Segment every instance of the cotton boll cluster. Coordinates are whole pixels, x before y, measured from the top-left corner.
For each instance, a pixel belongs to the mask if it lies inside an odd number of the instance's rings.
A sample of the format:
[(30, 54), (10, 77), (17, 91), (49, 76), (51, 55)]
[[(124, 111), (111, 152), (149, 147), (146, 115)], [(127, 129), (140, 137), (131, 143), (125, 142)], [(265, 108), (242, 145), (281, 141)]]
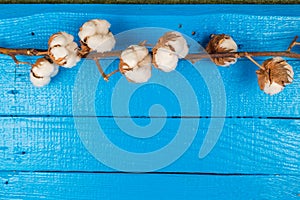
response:
[(279, 57), (275, 57), (264, 61), (264, 62), (261, 69), (257, 70), (256, 72), (258, 79), (258, 83), (260, 87), (261, 90), (270, 95), (273, 95), (278, 93), (282, 91), (286, 85), (292, 83), (294, 75), (293, 69), (292, 68), (283, 58)]
[[(236, 52), (238, 48), (236, 43), (235, 42), (229, 35), (221, 34), (215, 34), (217, 35), (212, 34), (211, 37), (211, 38), (206, 48), (206, 51), (210, 54), (217, 53)], [(224, 67), (228, 67), (228, 66), (233, 64), (236, 63), (237, 59), (234, 57), (223, 57), (221, 58), (212, 58), (213, 61), (216, 65)]]
[(174, 70), (176, 69), (179, 58), (184, 58), (188, 53), (189, 49), (187, 45), (187, 43), (185, 39), (180, 33), (176, 32), (167, 32), (160, 38), (158, 42), (153, 49), (153, 65), (157, 68), (165, 72), (169, 72)]
[(58, 32), (60, 33), (53, 34), (50, 38), (48, 42), (48, 53), (53, 62), (60, 66), (68, 68), (71, 68), (75, 66), (79, 62), (81, 58), (78, 54), (78, 45), (73, 41), (74, 37), (71, 35), (65, 32)]
[(109, 22), (105, 20), (95, 19), (87, 22), (82, 25), (78, 34), (80, 39), (82, 43), (88, 47), (90, 51), (96, 51), (100, 53), (111, 51), (114, 47), (116, 42), (114, 37), (112, 33), (109, 30), (110, 26), (111, 26)]
[(45, 58), (41, 58), (37, 60), (35, 64), (33, 64), (31, 69), (30, 76), (30, 80), (34, 86), (38, 87), (42, 87), (50, 83), (52, 77), (56, 76), (59, 71), (59, 66), (51, 62)]
[(146, 47), (141, 45), (131, 45), (121, 53), (120, 60), (119, 68), (122, 74), (126, 77), (128, 81), (136, 83), (140, 83), (147, 82), (151, 76), (152, 65), (151, 61), (151, 57)]

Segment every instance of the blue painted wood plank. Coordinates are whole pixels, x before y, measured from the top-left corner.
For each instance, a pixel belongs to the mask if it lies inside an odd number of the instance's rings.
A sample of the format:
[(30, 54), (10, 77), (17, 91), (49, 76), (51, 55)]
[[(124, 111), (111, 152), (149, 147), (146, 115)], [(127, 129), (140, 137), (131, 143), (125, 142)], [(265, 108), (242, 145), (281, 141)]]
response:
[[(226, 119), (225, 126), (215, 147), (204, 159), (200, 159), (198, 155), (200, 147), (207, 132), (210, 119), (200, 119), (199, 129), (195, 138), (186, 152), (178, 159), (168, 166), (158, 171), (171, 172), (202, 172), (255, 174), (299, 174), (300, 162), (300, 152), (299, 148), (300, 142), (299, 120), (265, 119)], [(49, 117), (47, 118), (1, 118), (0, 151), (0, 170), (24, 170), (95, 171), (116, 171), (115, 169), (105, 166), (102, 158), (101, 162), (94, 158), (90, 152), (85, 148), (74, 126), (74, 119)], [(199, 119), (166, 119), (166, 123), (162, 130), (152, 133), (154, 124), (143, 131), (135, 134), (142, 136), (153, 134), (151, 138), (140, 138), (129, 136), (134, 132), (126, 133), (119, 129), (112, 118), (99, 118), (99, 122), (104, 132), (111, 142), (120, 148), (129, 152), (142, 153), (152, 152), (160, 149), (170, 143), (177, 133), (179, 124), (197, 121)], [(92, 147), (98, 152), (106, 154), (111, 161), (115, 160), (124, 166), (130, 163), (134, 167), (147, 162), (149, 166), (159, 163), (160, 159), (153, 159), (136, 161), (128, 159), (112, 152), (107, 144), (96, 143)], [(133, 119), (139, 125), (144, 126), (150, 123), (150, 119)], [(192, 128), (182, 132), (187, 139), (193, 132)], [(84, 133), (92, 126), (88, 123), (80, 129)], [(128, 124), (129, 119), (123, 118), (118, 122)], [(174, 156), (171, 152), (167, 157)], [(117, 166), (107, 163), (113, 167)], [(178, 148), (185, 144), (180, 144)]]
[[(299, 13), (298, 15), (299, 6), (295, 5), (289, 6), (278, 5), (273, 6), (251, 5), (234, 6), (222, 5), (167, 6), (139, 5), (132, 6), (108, 5), (99, 5), (95, 6), (87, 5), (63, 5), (39, 5), (31, 6), (21, 5), (17, 6), (1, 5), (3, 12), (0, 18), (1, 24), (1, 46), (5, 45), (9, 47), (25, 47), (46, 48), (48, 37), (56, 31), (67, 31), (76, 36), (79, 28), (84, 22), (92, 18), (104, 18), (110, 21), (112, 25), (111, 29), (115, 34), (135, 28), (146, 27), (162, 27), (177, 30), (185, 34), (202, 43), (207, 42), (208, 36), (212, 33), (218, 33), (225, 32), (232, 35), (241, 45), (241, 50), (275, 50), (286, 49), (290, 41), (295, 35), (299, 34)], [(139, 14), (139, 19), (134, 16)], [(266, 27), (269, 32), (264, 32)], [(194, 30), (196, 35), (191, 35)], [(35, 35), (30, 34), (34, 31)]]
[[(298, 6), (287, 6), (285, 10), (280, 6), (269, 7), (263, 6), (203, 6), (180, 6), (182, 10), (174, 17), (179, 6), (142, 6), (123, 7), (130, 10), (127, 15), (115, 10), (123, 10), (116, 6), (103, 6), (99, 5), (95, 7), (65, 6), (58, 6), (44, 5), (40, 8), (36, 6), (32, 6), (24, 12), (19, 12), (28, 6), (17, 6), (13, 7), (1, 5), (4, 10), (10, 8), (14, 15), (4, 12), (0, 19), (0, 46), (13, 47), (25, 47), (46, 48), (48, 37), (53, 33), (59, 31), (67, 31), (76, 36), (79, 27), (85, 21), (94, 18), (104, 18), (112, 22), (112, 31), (116, 34), (135, 28), (148, 27), (162, 27), (176, 30), (183, 33), (202, 44), (206, 44), (210, 33), (229, 33), (239, 42), (242, 51), (261, 50), (284, 50), (292, 38), (299, 33), (300, 22), (297, 10)], [(181, 63), (178, 70), (184, 75), (194, 90), (199, 101), (198, 105), (201, 112), (196, 116), (254, 116), (267, 117), (271, 116), (284, 117), (299, 117), (299, 62), (290, 62), (295, 68), (295, 80), (293, 84), (287, 87), (283, 93), (270, 97), (261, 92), (256, 82), (255, 66), (248, 61), (243, 60), (229, 69), (219, 68), (227, 97), (221, 101), (227, 101), (226, 114), (215, 114), (211, 112), (211, 105), (210, 92), (200, 76), (191, 69), (185, 61)], [(28, 80), (29, 66), (21, 66), (16, 69), (13, 62), (6, 56), (0, 55), (0, 68), (3, 82), (1, 88), (3, 97), (1, 101), (3, 105), (0, 110), (0, 115), (39, 115), (68, 116), (72, 115), (72, 102), (74, 83), (79, 67), (70, 70), (62, 69), (60, 74), (46, 88), (38, 89), (32, 87)], [(147, 101), (150, 95), (153, 99), (152, 103), (161, 103), (166, 106), (167, 116), (179, 116), (183, 115), (177, 106), (165, 105), (167, 99), (175, 99), (166, 88), (155, 85), (148, 85), (143, 88), (151, 92), (144, 94), (142, 89), (136, 92), (132, 98), (130, 108), (125, 112), (111, 113), (111, 97), (112, 91), (118, 91), (115, 87), (116, 82), (120, 76), (116, 76), (109, 83), (99, 82), (95, 103), (98, 116), (129, 115), (127, 111), (130, 110), (130, 115), (137, 116), (147, 116), (151, 105)], [(154, 79), (162, 80), (172, 84), (178, 83), (178, 79), (174, 78), (174, 74), (163, 74), (154, 70)], [(185, 115), (190, 116), (194, 115), (195, 105), (190, 105), (189, 110)], [(180, 94), (184, 93), (185, 89), (181, 86), (177, 88)], [(116, 63), (108, 68), (111, 70), (117, 67)], [(137, 19), (135, 15), (146, 13)], [(45, 8), (46, 12), (41, 13), (41, 8)], [(156, 38), (146, 38), (155, 42)], [(218, 88), (218, 84), (211, 84)], [(268, 28), (268, 34), (264, 31)], [(195, 35), (190, 34), (195, 31)], [(187, 12), (190, 8), (191, 12)]]
[[(8, 69), (14, 69), (14, 64), (10, 62), (8, 64), (0, 63), (1, 67), (0, 72), (6, 81), (2, 82), (1, 93), (3, 97), (1, 101), (3, 105), (8, 105), (0, 107), (0, 115), (41, 115), (70, 116), (75, 115), (73, 107), (84, 110), (83, 115), (112, 116), (148, 116), (152, 105), (159, 104), (166, 110), (166, 113), (160, 111), (151, 115), (164, 116), (215, 116), (219, 117), (232, 116), (279, 117), (298, 117), (300, 112), (300, 97), (299, 93), (300, 83), (300, 72), (298, 67), (295, 68), (295, 78), (293, 83), (287, 87), (282, 93), (273, 96), (269, 96), (260, 91), (254, 71), (256, 70), (254, 65), (246, 61), (242, 61), (228, 69), (220, 68), (219, 71), (223, 80), (221, 86), (224, 86), (226, 97), (215, 104), (227, 104), (224, 113), (218, 114), (212, 112), (211, 94), (218, 95), (213, 93), (216, 88), (220, 85), (212, 85), (214, 80), (210, 80), (213, 89), (208, 89), (201, 75), (196, 73), (192, 66), (187, 66), (186, 62), (180, 63), (178, 70), (186, 77), (185, 80), (175, 77), (176, 73), (166, 74), (153, 69), (153, 77), (148, 84), (140, 85), (135, 85), (127, 82), (125, 78), (120, 75), (111, 78), (110, 82), (100, 81), (96, 90), (94, 90), (95, 83), (91, 79), (98, 79), (100, 76), (95, 66), (88, 66), (82, 69), (87, 74), (95, 74), (76, 85), (82, 88), (74, 92), (74, 87), (78, 69), (62, 69), (58, 76), (53, 79), (50, 85), (43, 88), (37, 88), (33, 87), (29, 80), (29, 67), (25, 66), (17, 68), (15, 76), (13, 70), (7, 73)], [(190, 86), (197, 97), (196, 103), (190, 103), (186, 105), (187, 109), (183, 111), (183, 104), (187, 104), (182, 99), (183, 97), (187, 101), (193, 97), (193, 93), (186, 93), (186, 86)], [(136, 86), (140, 87), (129, 97), (123, 97)], [(96, 95), (91, 101), (80, 101), (80, 99), (86, 99), (91, 93)], [(117, 67), (117, 61), (107, 69), (110, 71)], [(295, 66), (299, 66), (300, 62), (292, 60), (291, 64)], [(180, 87), (171, 87), (176, 84), (180, 81), (183, 85)], [(92, 114), (93, 104), (96, 106), (96, 113)], [(158, 83), (166, 84), (161, 86)], [(4, 65), (9, 67), (4, 69)], [(197, 113), (195, 109), (200, 109)], [(172, 104), (168, 103), (172, 100)], [(74, 98), (77, 103), (74, 103)]]
[(88, 174), (74, 173), (70, 174), (62, 173), (0, 173), (0, 200), (29, 199), (126, 199), (138, 200), (143, 199), (200, 199), (279, 199), (277, 200), (298, 199), (300, 189), (298, 184), (300, 180), (299, 176), (212, 176), (190, 175), (177, 175), (133, 174)]

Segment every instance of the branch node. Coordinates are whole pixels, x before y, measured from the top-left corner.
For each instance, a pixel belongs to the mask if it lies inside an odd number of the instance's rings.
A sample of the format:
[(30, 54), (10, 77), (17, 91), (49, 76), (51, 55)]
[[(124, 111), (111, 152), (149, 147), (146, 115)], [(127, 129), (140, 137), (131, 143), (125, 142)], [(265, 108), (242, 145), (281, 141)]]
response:
[(8, 54), (13, 60), (16, 64), (17, 65), (23, 64), (26, 65), (30, 65), (31, 67), (31, 63), (27, 62), (23, 62), (18, 60), (15, 55), (11, 54)]

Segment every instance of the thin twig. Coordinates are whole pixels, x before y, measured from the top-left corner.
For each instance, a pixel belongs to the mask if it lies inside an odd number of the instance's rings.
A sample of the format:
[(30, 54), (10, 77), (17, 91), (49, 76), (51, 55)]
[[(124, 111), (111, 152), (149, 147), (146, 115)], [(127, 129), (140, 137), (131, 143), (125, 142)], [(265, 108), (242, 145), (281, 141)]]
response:
[(16, 64), (17, 65), (23, 64), (27, 65), (31, 65), (31, 63), (27, 62), (22, 62), (17, 59), (15, 55), (9, 55), (14, 61)]
[(107, 81), (108, 81), (111, 76), (120, 71), (121, 70), (117, 69), (112, 72), (106, 75)]
[(290, 44), (287, 50), (287, 52), (290, 52), (293, 47), (298, 43), (296, 42), (298, 38), (298, 36), (295, 36), (291, 43)]
[(105, 81), (108, 81), (108, 77), (107, 76), (104, 72), (99, 61), (99, 59), (94, 59), (95, 62), (97, 66), (100, 73)]
[(253, 58), (246, 53), (246, 57), (251, 61), (257, 66), (261, 69), (264, 69), (260, 64), (256, 62)]

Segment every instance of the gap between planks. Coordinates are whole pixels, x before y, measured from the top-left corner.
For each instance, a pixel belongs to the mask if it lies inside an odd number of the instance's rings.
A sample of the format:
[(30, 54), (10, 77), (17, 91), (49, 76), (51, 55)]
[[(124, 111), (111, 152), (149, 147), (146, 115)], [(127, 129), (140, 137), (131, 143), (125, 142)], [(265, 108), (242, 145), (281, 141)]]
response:
[(283, 173), (277, 174), (257, 173), (224, 173), (204, 172), (172, 172), (168, 171), (162, 172), (158, 171), (152, 172), (135, 172), (115, 171), (84, 171), (76, 170), (78, 171), (68, 170), (63, 171), (61, 170), (0, 170), (0, 174), (3, 173), (51, 173), (72, 174), (126, 174), (130, 175), (132, 174), (153, 175), (188, 175), (209, 176), (295, 176), (300, 177), (300, 174)]
[(205, 119), (203, 118), (210, 119), (219, 119), (217, 118), (223, 119), (221, 118), (230, 119), (273, 119), (294, 120), (300, 120), (300, 117), (295, 117), (275, 116), (277, 117), (269, 116), (264, 117), (258, 116), (96, 116), (76, 115), (78, 116), (70, 115), (0, 115), (0, 118), (51, 118), (51, 117), (58, 118), (118, 118), (122, 119), (122, 118), (126, 119), (128, 118), (143, 119), (160, 118), (165, 119), (163, 118), (172, 119)]

